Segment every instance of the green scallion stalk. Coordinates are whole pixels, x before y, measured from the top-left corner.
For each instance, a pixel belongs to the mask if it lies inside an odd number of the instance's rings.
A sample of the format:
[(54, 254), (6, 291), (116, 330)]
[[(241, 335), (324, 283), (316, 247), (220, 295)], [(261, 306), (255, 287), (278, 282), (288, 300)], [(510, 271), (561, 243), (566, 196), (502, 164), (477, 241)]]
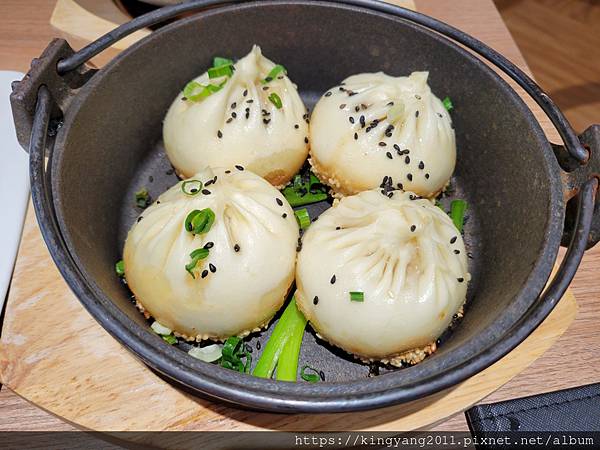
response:
[(183, 182), (181, 186), (182, 192), (187, 195), (190, 196), (194, 196), (200, 193), (201, 190), (203, 186), (203, 184), (201, 181), (193, 179), (194, 180), (188, 180)]
[[(306, 365), (302, 367), (301, 372), (301, 378), (305, 381), (312, 383), (315, 383), (321, 380), (319, 373), (316, 369), (311, 367), (307, 365)], [(307, 369), (314, 372), (315, 373), (306, 373)]]
[(299, 356), (307, 320), (299, 310), (295, 306), (294, 321), (292, 327), (292, 331), (285, 345), (277, 363), (276, 378), (277, 380), (294, 382), (297, 380), (298, 364)]
[(287, 72), (284, 66), (280, 65), (276, 65), (269, 73), (266, 78), (262, 80), (262, 84), (265, 84), (273, 80), (282, 72), (285, 74)]
[(208, 69), (208, 75), (210, 79), (220, 78), (221, 77), (225, 76), (229, 77), (233, 75), (233, 65), (220, 65), (222, 66), (215, 67)]
[(269, 101), (274, 104), (277, 109), (281, 109), (283, 105), (282, 102), (281, 98), (275, 93), (271, 93), (268, 97)]
[(230, 59), (218, 56), (213, 58), (213, 67), (219, 67), (223, 66), (232, 65), (234, 64), (234, 61)]
[[(253, 371), (254, 376), (265, 378), (271, 378), (281, 356), (290, 337), (299, 334), (303, 334), (306, 320), (302, 314), (297, 308), (296, 303), (294, 298), (292, 298), (275, 327)], [(290, 369), (289, 365), (284, 368), (286, 374)]]
[(449, 112), (454, 108), (453, 104), (451, 100), (447, 95), (442, 101), (444, 108)]
[(118, 277), (124, 277), (125, 273), (124, 261), (123, 260), (119, 260), (115, 265), (115, 271)]
[(354, 302), (364, 302), (364, 293), (359, 291), (351, 291), (353, 292), (349, 292), (350, 300)]
[(310, 216), (306, 208), (305, 208), (298, 210), (294, 211), (296, 218), (300, 228), (304, 230), (310, 226), (311, 222)]
[(464, 216), (468, 206), (467, 202), (463, 200), (453, 200), (451, 203), (451, 207), (450, 216), (456, 228), (462, 233), (464, 224)]

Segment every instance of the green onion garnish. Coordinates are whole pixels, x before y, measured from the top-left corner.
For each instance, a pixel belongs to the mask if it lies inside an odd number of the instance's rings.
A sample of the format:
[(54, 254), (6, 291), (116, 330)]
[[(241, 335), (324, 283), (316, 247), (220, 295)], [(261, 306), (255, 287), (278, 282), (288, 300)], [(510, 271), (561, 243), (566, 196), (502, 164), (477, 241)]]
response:
[(435, 202), (435, 206), (436, 206), (441, 209), (441, 210), (445, 212), (445, 211), (444, 207), (440, 201), (436, 200)]
[(204, 347), (192, 347), (188, 352), (189, 355), (193, 357), (202, 361), (210, 363), (216, 361), (222, 357), (222, 346), (216, 344), (212, 344)]
[(210, 79), (219, 78), (225, 76), (229, 77), (233, 75), (233, 65), (220, 65), (222, 66), (215, 67), (208, 69), (208, 75)]
[(277, 109), (281, 109), (283, 105), (282, 102), (281, 98), (275, 93), (271, 93), (268, 98), (275, 106)]
[(210, 208), (206, 208), (202, 210), (194, 210), (187, 215), (184, 225), (186, 230), (194, 235), (203, 234), (209, 232), (211, 227), (215, 220), (215, 214)]
[(206, 85), (203, 85), (195, 81), (190, 81), (185, 87), (183, 91), (183, 96), (188, 100), (196, 102), (202, 100), (216, 92), (220, 91), (223, 86), (227, 80), (226, 80), (219, 85), (210, 84)]
[[(321, 380), (318, 370), (307, 365), (306, 365), (302, 367), (301, 372), (301, 378), (305, 381), (312, 383), (315, 383)], [(313, 373), (306, 373), (306, 370), (309, 370), (315, 372)]]
[(296, 321), (293, 330), (284, 346), (277, 363), (276, 378), (277, 380), (286, 381), (291, 381), (295, 382), (297, 379), (299, 356), (304, 333), (304, 329), (307, 321), (301, 313), (297, 310), (296, 317)]
[(199, 248), (190, 253), (191, 262), (185, 266), (186, 271), (195, 279), (195, 275), (193, 271), (196, 267), (199, 261), (206, 258), (209, 254), (209, 250), (205, 248)]
[(232, 65), (234, 64), (234, 61), (230, 59), (222, 57), (213, 57), (213, 67), (219, 67), (223, 66)]
[[(244, 373), (248, 373), (249, 371), (252, 360), (251, 356), (247, 350), (245, 351), (242, 339), (236, 336), (232, 336), (227, 339), (224, 344), (222, 349), (221, 366), (225, 368), (238, 371)], [(241, 358), (246, 358), (244, 363)]]
[(306, 208), (305, 208), (298, 210), (294, 211), (297, 221), (301, 229), (305, 230), (304, 229), (308, 228), (309, 225), (310, 227), (311, 220), (308, 212)]
[(199, 101), (211, 95), (211, 92), (203, 85), (195, 81), (191, 81), (184, 87), (183, 94), (186, 99), (192, 101)]
[(140, 208), (145, 208), (150, 204), (151, 200), (150, 201), (150, 196), (146, 188), (142, 188), (141, 190), (135, 193), (135, 197), (136, 205)]
[(177, 338), (172, 334), (172, 330), (159, 323), (158, 321), (154, 321), (151, 326), (151, 329), (156, 333), (161, 336), (163, 340), (164, 340), (171, 345), (177, 343)]
[(464, 215), (466, 211), (468, 206), (466, 201), (462, 200), (453, 200), (451, 203), (451, 207), (450, 216), (456, 228), (461, 232), (463, 231), (464, 219)]
[(444, 107), (448, 112), (452, 110), (454, 108), (451, 100), (448, 96), (444, 98), (442, 102)]
[(115, 271), (118, 277), (124, 277), (125, 273), (124, 261), (123, 260), (119, 260), (115, 265)]
[(356, 302), (364, 302), (364, 293), (359, 291), (351, 291), (353, 292), (349, 292), (350, 298), (351, 301)]
[[(307, 321), (303, 315), (298, 309), (294, 298), (292, 298), (276, 325), (253, 371), (254, 376), (265, 378), (271, 378), (276, 367), (277, 367), (277, 379), (284, 380), (295, 381), (296, 377), (298, 360), (298, 354)], [(288, 348), (288, 341), (290, 344)]]
[(191, 196), (194, 196), (198, 194), (201, 190), (203, 186), (202, 182), (198, 180), (187, 180), (182, 183), (181, 188), (184, 194)]
[(165, 335), (167, 336), (162, 336), (162, 339), (168, 343), (168, 344), (173, 345), (177, 343), (177, 339), (175, 336), (171, 335)]
[(162, 335), (168, 335), (172, 334), (172, 330), (169, 328), (163, 325), (157, 321), (154, 321), (151, 326), (151, 329), (156, 333)]
[(325, 190), (326, 189), (324, 185), (320, 183), (319, 179), (310, 172), (308, 177), (301, 175), (297, 175), (294, 177), (293, 184), (283, 189), (283, 194), (288, 202), (293, 207), (303, 206), (321, 201), (326, 200), (328, 196)]
[(287, 72), (284, 66), (280, 65), (276, 65), (269, 73), (266, 78), (262, 81), (263, 85), (275, 79), (279, 73), (284, 72), (284, 74), (287, 73)]

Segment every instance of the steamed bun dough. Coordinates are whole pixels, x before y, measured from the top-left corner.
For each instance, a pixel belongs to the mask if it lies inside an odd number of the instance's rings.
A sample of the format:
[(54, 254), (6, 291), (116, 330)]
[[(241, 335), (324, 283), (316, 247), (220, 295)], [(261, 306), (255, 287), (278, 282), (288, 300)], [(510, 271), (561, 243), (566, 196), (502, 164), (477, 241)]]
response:
[(431, 91), (427, 83), (428, 72), (415, 72), (407, 77), (392, 77), (380, 72), (361, 74), (349, 77), (341, 85), (326, 92), (317, 104), (312, 115), (310, 128), (311, 160), (315, 173), (340, 195), (350, 195), (379, 186), (385, 176), (391, 177), (400, 188), (425, 197), (433, 197), (444, 188), (454, 171), (456, 156), (455, 136), (450, 117), (443, 104)]
[[(300, 169), (308, 155), (308, 130), (306, 110), (295, 86), (283, 71), (269, 83), (262, 82), (276, 65), (263, 56), (259, 47), (255, 45), (251, 52), (235, 64), (235, 71), (229, 80), (225, 77), (210, 80), (206, 72), (194, 80), (203, 85), (225, 83), (221, 90), (199, 101), (186, 100), (180, 92), (173, 102), (164, 120), (163, 137), (167, 155), (179, 175), (189, 177), (205, 167), (226, 167), (239, 164), (263, 177), (276, 186), (285, 185)], [(273, 92), (281, 98), (282, 106), (279, 110), (268, 98)]]
[[(435, 350), (436, 340), (450, 324), (454, 315), (461, 312), (470, 278), (464, 244), (460, 233), (446, 214), (428, 200), (419, 198), (408, 192), (395, 191), (391, 199), (377, 191), (366, 191), (357, 195), (345, 197), (319, 217), (304, 234), (296, 272), (297, 291), (296, 298), (298, 306), (321, 337), (365, 361), (381, 361), (399, 366), (403, 362), (416, 363)], [(351, 301), (349, 292), (364, 293), (364, 302)]]
[[(292, 209), (279, 192), (265, 180), (247, 170), (232, 169), (207, 169), (195, 175), (194, 179), (202, 181), (204, 185), (202, 192), (192, 196), (182, 193), (182, 181), (160, 196), (156, 202), (145, 210), (142, 217), (130, 230), (124, 247), (124, 259), (126, 280), (141, 309), (152, 316), (160, 323), (188, 339), (223, 339), (234, 335), (243, 336), (266, 325), (281, 306), (293, 281), (299, 231)], [(194, 235), (185, 229), (184, 221), (191, 211), (209, 208), (215, 213), (215, 220), (207, 233)], [(185, 266), (191, 261), (190, 252), (203, 247), (210, 248), (208, 257), (199, 261), (194, 271), (195, 279), (186, 271)]]

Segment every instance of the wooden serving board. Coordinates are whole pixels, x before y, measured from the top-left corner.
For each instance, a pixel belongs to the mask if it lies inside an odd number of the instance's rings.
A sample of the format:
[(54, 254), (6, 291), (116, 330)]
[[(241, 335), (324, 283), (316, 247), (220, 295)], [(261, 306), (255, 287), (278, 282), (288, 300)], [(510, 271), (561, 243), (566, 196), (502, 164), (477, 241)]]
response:
[[(0, 339), (0, 381), (23, 398), (81, 428), (106, 431), (135, 430), (285, 430), (289, 431), (382, 430), (408, 430), (420, 428), (440, 421), (469, 407), (500, 387), (523, 370), (552, 346), (575, 318), (577, 307), (574, 297), (569, 293), (562, 299), (547, 320), (515, 350), (491, 367), (459, 385), (431, 397), (394, 407), (359, 413), (316, 415), (279, 415), (245, 411), (193, 397), (178, 390), (159, 378), (124, 349), (93, 320), (70, 291), (55, 267), (42, 240), (31, 206), (27, 217)], [(466, 0), (443, 2), (436, 0), (416, 0), (419, 10), (447, 21), (487, 42), (526, 70), (526, 65), (492, 6)], [(527, 101), (550, 137), (554, 131), (531, 100)]]

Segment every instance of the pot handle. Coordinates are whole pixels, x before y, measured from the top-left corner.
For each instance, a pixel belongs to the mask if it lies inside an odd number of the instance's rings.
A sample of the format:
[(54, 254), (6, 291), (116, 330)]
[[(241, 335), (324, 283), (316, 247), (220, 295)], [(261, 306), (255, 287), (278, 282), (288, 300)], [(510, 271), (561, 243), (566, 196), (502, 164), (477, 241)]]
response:
[[(561, 245), (566, 247), (576, 233), (577, 213), (577, 207), (575, 198), (579, 193), (584, 185), (594, 179), (600, 180), (600, 125), (592, 125), (578, 137), (589, 155), (588, 161), (582, 165), (572, 159), (564, 146), (552, 144), (553, 149), (560, 166), (564, 170), (562, 174), (564, 195), (567, 204), (564, 229)], [(586, 247), (591, 248), (600, 241), (600, 199), (596, 198), (590, 231)]]
[(72, 99), (78, 91), (98, 70), (86, 65), (80, 66), (66, 74), (60, 76), (57, 69), (58, 62), (75, 54), (74, 51), (64, 39), (54, 39), (43, 52), (39, 58), (33, 59), (30, 69), (21, 81), (15, 81), (12, 85), (12, 92), (10, 98), (17, 138), (21, 146), (27, 151), (30, 146), (30, 139), (38, 101), (38, 94), (41, 87), (45, 87), (50, 98), (49, 125), (51, 131), (59, 127), (64, 113), (67, 109)]

